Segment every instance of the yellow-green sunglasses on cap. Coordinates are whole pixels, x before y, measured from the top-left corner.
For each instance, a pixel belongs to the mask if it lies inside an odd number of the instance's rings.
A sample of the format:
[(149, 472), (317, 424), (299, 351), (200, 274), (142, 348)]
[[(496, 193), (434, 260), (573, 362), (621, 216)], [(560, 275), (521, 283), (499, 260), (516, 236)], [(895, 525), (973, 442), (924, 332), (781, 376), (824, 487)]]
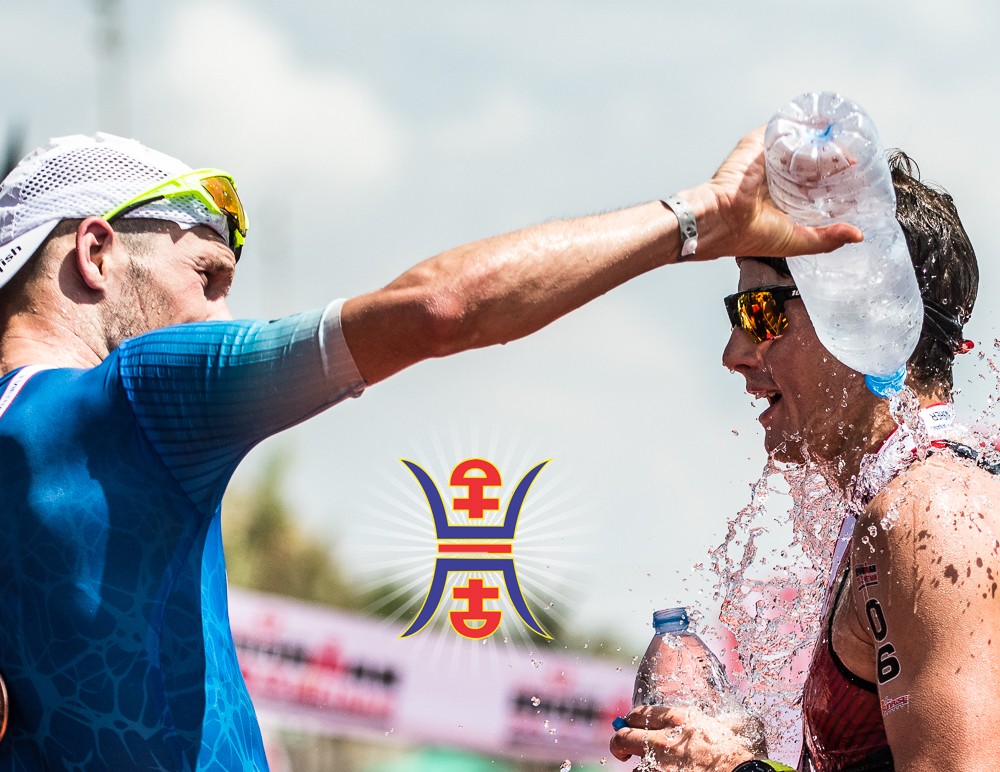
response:
[(203, 203), (213, 214), (226, 216), (229, 228), (229, 245), (238, 261), (240, 256), (247, 232), (247, 216), (236, 191), (236, 186), (232, 176), (218, 169), (203, 168), (184, 173), (160, 183), (107, 212), (102, 216), (109, 222), (116, 218), (147, 204), (158, 200), (181, 196), (193, 196)]

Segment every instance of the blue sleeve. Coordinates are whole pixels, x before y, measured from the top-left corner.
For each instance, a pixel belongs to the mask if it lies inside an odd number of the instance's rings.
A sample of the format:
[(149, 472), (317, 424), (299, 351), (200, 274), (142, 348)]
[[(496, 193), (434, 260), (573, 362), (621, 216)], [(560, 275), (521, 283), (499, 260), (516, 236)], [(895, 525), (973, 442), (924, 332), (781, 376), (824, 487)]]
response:
[(362, 391), (364, 387), (339, 328), (339, 304), (331, 307), (274, 321), (233, 321), (196, 323), (161, 329), (124, 342), (116, 352), (121, 380), (139, 426), (186, 493), (204, 511), (212, 511), (221, 499), (226, 483), (240, 460), (258, 442)]

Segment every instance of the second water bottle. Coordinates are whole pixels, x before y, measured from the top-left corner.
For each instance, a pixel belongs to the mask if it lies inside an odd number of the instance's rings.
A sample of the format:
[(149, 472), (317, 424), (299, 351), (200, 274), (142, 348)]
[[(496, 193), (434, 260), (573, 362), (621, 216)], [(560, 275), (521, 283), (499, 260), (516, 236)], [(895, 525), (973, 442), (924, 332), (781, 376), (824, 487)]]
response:
[(634, 685), (633, 706), (648, 705), (693, 706), (706, 713), (716, 714), (726, 707), (731, 695), (731, 690), (722, 665), (714, 654), (700, 637), (689, 629), (689, 619), (685, 607), (655, 611), (653, 615), (654, 635), (639, 666)]

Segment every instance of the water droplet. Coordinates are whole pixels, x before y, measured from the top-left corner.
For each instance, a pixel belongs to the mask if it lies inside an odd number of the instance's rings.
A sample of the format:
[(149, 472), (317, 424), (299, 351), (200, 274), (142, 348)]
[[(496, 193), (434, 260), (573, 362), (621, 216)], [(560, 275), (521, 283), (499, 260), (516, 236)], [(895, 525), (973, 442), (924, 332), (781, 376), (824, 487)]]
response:
[(532, 696), (530, 699), (532, 705), (536, 707), (540, 705), (541, 699), (536, 696)]
[(559, 772), (571, 772), (572, 768), (572, 764), (570, 760), (567, 759), (561, 764)]

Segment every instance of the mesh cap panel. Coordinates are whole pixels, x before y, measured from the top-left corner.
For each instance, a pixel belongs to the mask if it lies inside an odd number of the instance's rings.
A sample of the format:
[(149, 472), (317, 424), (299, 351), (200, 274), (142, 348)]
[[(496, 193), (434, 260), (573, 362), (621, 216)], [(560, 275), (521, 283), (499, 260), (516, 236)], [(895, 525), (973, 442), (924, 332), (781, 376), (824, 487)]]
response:
[[(92, 136), (75, 135), (52, 140), (49, 146), (36, 150), (19, 163), (0, 186), (0, 247), (34, 229), (55, 221), (100, 215), (159, 183), (190, 170), (189, 166), (174, 158), (146, 147), (134, 140), (99, 133)], [(123, 217), (161, 219), (175, 222), (184, 227), (202, 224), (210, 226), (228, 240), (228, 223), (223, 215), (214, 215), (194, 196), (183, 196), (153, 202), (128, 213)]]

